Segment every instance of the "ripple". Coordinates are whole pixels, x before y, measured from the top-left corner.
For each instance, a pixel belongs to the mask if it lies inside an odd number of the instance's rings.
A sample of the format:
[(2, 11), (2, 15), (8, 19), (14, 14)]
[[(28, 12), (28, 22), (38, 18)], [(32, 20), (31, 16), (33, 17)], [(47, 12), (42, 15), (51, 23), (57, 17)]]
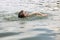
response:
[(0, 33), (0, 38), (3, 37), (11, 36), (20, 34), (21, 33), (23, 32), (18, 33), (14, 32), (7, 32), (5, 33)]

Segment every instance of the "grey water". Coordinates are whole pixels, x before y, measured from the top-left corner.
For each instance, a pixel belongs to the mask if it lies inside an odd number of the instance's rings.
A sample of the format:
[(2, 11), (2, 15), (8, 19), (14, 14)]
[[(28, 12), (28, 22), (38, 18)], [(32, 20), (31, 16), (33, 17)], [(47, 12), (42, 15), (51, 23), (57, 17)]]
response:
[[(60, 3), (59, 5), (60, 1), (58, 0), (53, 0), (49, 1), (51, 0), (0, 0), (0, 40), (60, 40)], [(30, 13), (33, 12), (40, 12), (48, 14), (48, 16), (46, 17), (33, 16), (25, 18), (18, 18), (18, 13), (20, 10), (24, 10)], [(58, 5), (57, 2), (57, 1), (58, 1)]]

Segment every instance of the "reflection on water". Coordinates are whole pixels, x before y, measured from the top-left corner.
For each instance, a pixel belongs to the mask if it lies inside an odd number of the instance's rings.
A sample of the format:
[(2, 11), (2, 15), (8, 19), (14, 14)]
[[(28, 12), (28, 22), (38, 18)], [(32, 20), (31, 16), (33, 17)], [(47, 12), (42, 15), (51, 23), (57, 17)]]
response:
[[(37, 29), (37, 28), (32, 30), (36, 31), (40, 31), (39, 32), (45, 31), (47, 33), (42, 33), (37, 35), (33, 37), (23, 38), (25, 39), (19, 39), (22, 40), (54, 40), (53, 37), (54, 39), (56, 35), (57, 34), (53, 33), (53, 30), (45, 29), (41, 29), (43, 28), (39, 29), (40, 28)], [(31, 30), (31, 32), (32, 32), (32, 31)]]
[[(38, 1), (34, 0), (7, 0), (3, 1), (5, 0), (0, 0), (0, 10), (1, 8), (0, 13), (0, 40), (60, 40), (60, 7), (59, 9), (60, 6), (56, 4), (57, 0), (50, 0), (52, 1), (46, 0), (36, 0)], [(24, 18), (18, 18), (18, 13), (21, 9), (22, 11), (22, 9), (27, 11), (31, 13), (31, 12), (35, 11), (45, 13), (49, 15), (47, 17), (43, 17), (35, 16), (35, 15), (30, 17)]]
[(45, 33), (43, 34), (39, 34), (37, 35), (38, 36), (32, 37), (21, 39), (19, 40), (55, 40), (52, 38), (56, 35), (52, 34)]

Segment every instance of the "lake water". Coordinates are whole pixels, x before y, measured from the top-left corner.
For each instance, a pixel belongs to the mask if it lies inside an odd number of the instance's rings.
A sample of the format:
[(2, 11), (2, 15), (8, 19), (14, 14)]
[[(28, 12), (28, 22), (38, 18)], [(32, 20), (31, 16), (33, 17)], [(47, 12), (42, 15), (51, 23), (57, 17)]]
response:
[[(52, 1), (48, 0), (36, 0), (38, 1), (34, 0), (0, 0), (0, 40), (60, 40), (60, 4), (56, 4), (58, 0), (50, 0)], [(35, 16), (24, 18), (20, 19), (22, 18), (18, 18), (18, 13), (20, 10), (24, 10), (30, 12), (40, 12), (48, 14), (48, 16), (47, 17), (43, 17)]]

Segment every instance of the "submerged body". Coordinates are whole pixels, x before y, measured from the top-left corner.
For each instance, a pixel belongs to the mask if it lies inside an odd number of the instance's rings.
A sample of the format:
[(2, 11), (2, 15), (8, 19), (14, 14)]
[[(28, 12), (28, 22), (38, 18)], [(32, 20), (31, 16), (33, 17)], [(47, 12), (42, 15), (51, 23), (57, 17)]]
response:
[(23, 18), (28, 17), (32, 15), (44, 16), (47, 16), (47, 14), (37, 13), (38, 12), (32, 13), (30, 13), (30, 14), (25, 11), (21, 10), (18, 15), (18, 18)]

